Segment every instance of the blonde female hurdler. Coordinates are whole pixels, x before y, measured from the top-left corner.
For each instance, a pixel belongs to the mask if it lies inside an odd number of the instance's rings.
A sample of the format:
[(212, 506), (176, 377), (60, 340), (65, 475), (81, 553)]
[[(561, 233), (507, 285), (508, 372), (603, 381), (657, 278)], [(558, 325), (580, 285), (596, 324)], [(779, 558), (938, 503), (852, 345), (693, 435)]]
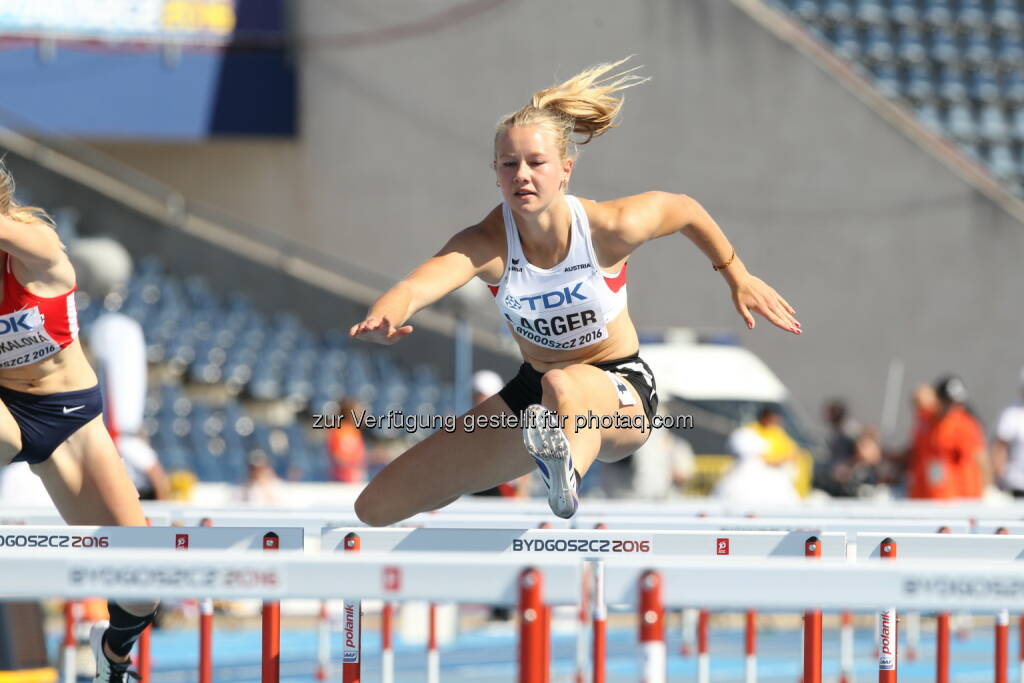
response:
[[(407, 321), (416, 313), (477, 276), (488, 285), (521, 350), (525, 363), (500, 392), (467, 413), (476, 420), (519, 425), (504, 428), (439, 431), (415, 445), (382, 470), (367, 486), (355, 503), (356, 514), (369, 525), (385, 525), (446, 505), (462, 495), (517, 478), (537, 466), (545, 482), (552, 512), (569, 518), (578, 510), (577, 484), (596, 458), (609, 463), (633, 453), (650, 433), (634, 426), (654, 416), (658, 401), (652, 371), (638, 355), (638, 337), (626, 307), (627, 259), (636, 248), (655, 238), (681, 233), (697, 245), (729, 286), (734, 306), (750, 328), (754, 328), (754, 311), (785, 331), (801, 334), (794, 310), (775, 290), (749, 272), (717, 224), (694, 198), (656, 191), (599, 203), (565, 193), (575, 162), (575, 145), (587, 143), (612, 127), (623, 101), (615, 93), (646, 80), (627, 72), (613, 73), (624, 60), (591, 68), (560, 84), (535, 93), (527, 106), (500, 119), (494, 141), (494, 166), (503, 199), (482, 221), (455, 234), (441, 250), (376, 300), (363, 320), (351, 327), (349, 336), (388, 345), (413, 333)], [(589, 416), (623, 416), (604, 426)]]
[[(15, 462), (28, 462), (32, 472), (39, 476), (61, 517), (70, 525), (144, 526), (146, 522), (137, 492), (103, 420), (103, 401), (97, 376), (87, 360), (78, 339), (78, 322), (74, 294), (77, 288), (75, 271), (49, 218), (42, 209), (19, 205), (14, 196), (14, 180), (0, 161), (0, 329), (0, 467)], [(111, 620), (96, 623), (90, 631), (90, 644), (96, 659), (95, 682), (126, 683), (136, 673), (129, 671), (130, 650), (144, 629), (153, 621), (157, 600), (107, 601)]]

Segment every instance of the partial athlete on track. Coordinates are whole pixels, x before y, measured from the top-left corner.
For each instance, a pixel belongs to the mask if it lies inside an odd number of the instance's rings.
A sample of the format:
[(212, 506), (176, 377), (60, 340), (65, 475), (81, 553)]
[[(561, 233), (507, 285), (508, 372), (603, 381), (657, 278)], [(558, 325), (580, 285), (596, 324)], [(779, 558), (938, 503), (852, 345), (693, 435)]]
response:
[[(42, 209), (19, 205), (14, 197), (14, 182), (7, 169), (0, 164), (0, 411), (0, 466), (25, 461), (41, 480), (64, 521), (72, 525), (144, 526), (146, 522), (137, 492), (102, 418), (104, 404), (97, 377), (81, 347), (74, 294), (77, 288), (75, 270), (47, 214)], [(125, 683), (136, 673), (129, 671), (129, 653), (141, 633), (153, 621), (157, 600), (107, 602), (111, 621), (94, 624), (89, 640), (97, 661), (96, 682)]]
[(370, 308), (364, 320), (350, 327), (350, 337), (389, 345), (411, 334), (410, 317), (476, 277), (486, 283), (522, 352), (524, 364), (500, 392), (467, 413), (495, 425), (502, 414), (519, 420), (516, 427), (435, 432), (394, 460), (369, 483), (355, 503), (356, 514), (368, 525), (385, 525), (446, 505), (464, 494), (484, 490), (538, 468), (547, 487), (551, 510), (566, 519), (578, 511), (578, 482), (596, 459), (611, 463), (630, 455), (645, 442), (658, 402), (654, 375), (638, 354), (639, 340), (626, 306), (627, 258), (642, 244), (660, 237), (681, 233), (701, 249), (728, 284), (734, 306), (752, 330), (755, 312), (793, 335), (802, 332), (794, 310), (771, 286), (749, 273), (720, 228), (696, 200), (684, 195), (655, 191), (598, 203), (567, 193), (579, 143), (586, 144), (612, 127), (622, 105), (620, 91), (647, 81), (628, 70), (616, 72), (625, 60), (589, 68), (563, 83), (535, 93), (528, 105), (500, 119), (494, 141), (494, 167), (503, 201), (482, 220), (454, 235), (440, 251), (386, 292)]

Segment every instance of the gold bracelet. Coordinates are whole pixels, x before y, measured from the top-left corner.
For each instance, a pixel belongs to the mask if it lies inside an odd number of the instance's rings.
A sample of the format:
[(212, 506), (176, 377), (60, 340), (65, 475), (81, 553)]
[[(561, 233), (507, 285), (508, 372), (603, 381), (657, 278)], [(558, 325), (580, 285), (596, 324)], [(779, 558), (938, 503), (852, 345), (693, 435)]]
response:
[(724, 264), (718, 265), (713, 265), (713, 270), (716, 271), (722, 270), (728, 267), (734, 261), (736, 254), (735, 248), (734, 247), (732, 254), (729, 258)]

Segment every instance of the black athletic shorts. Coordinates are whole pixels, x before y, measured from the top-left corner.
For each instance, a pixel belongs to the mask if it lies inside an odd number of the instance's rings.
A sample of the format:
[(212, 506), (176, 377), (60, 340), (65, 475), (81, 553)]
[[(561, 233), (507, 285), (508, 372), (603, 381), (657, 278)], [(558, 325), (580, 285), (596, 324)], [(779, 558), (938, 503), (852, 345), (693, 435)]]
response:
[[(590, 364), (597, 368), (606, 371), (611, 381), (618, 383), (624, 380), (634, 387), (640, 399), (645, 414), (649, 421), (656, 412), (658, 404), (654, 375), (649, 366), (636, 353), (630, 356), (614, 360)], [(535, 369), (528, 363), (523, 363), (515, 376), (500, 390), (499, 394), (513, 412), (520, 415), (530, 404), (540, 404), (542, 396), (541, 378), (543, 374)], [(621, 393), (629, 391), (623, 387), (617, 387)]]
[(33, 464), (42, 462), (49, 458), (55, 449), (77, 430), (102, 413), (103, 401), (99, 385), (88, 389), (44, 395), (33, 394), (0, 387), (0, 399), (19, 426), (22, 440), (22, 448), (12, 462), (24, 461)]

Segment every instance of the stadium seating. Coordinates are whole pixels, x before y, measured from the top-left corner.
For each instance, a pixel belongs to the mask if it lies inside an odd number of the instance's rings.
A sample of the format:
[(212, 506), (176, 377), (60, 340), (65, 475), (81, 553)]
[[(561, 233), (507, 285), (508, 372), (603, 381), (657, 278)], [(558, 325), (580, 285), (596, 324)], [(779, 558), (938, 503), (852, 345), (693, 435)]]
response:
[(813, 36), (829, 44), (838, 55), (848, 60), (871, 79), (882, 94), (914, 111), (924, 125), (960, 144), (964, 152), (988, 168), (989, 172), (1024, 197), (1024, 6), (1016, 0), (764, 0), (803, 22)]
[[(451, 386), (440, 382), (434, 368), (422, 365), (406, 369), (387, 350), (349, 344), (346, 333), (336, 329), (321, 335), (309, 331), (296, 316), (284, 312), (268, 316), (256, 310), (249, 299), (238, 293), (219, 298), (200, 277), (177, 278), (164, 272), (158, 259), (140, 259), (123, 299), (121, 311), (139, 321), (146, 335), (148, 362), (170, 369), (176, 381), (151, 386), (146, 405), (145, 428), (166, 469), (192, 471), (200, 481), (238, 483), (246, 481), (248, 457), (257, 450), (267, 456), (278, 476), (301, 481), (322, 481), (328, 477), (328, 464), (323, 442), (311, 428), (312, 414), (336, 412), (341, 396), (357, 397), (374, 415), (393, 410), (424, 416), (452, 410)], [(280, 405), (291, 418), (283, 424), (257, 418), (246, 406)], [(84, 330), (102, 312), (97, 302), (81, 302), (80, 321)], [(379, 429), (378, 438), (403, 437), (399, 430)], [(213, 394), (228, 398), (216, 401), (195, 397)]]

